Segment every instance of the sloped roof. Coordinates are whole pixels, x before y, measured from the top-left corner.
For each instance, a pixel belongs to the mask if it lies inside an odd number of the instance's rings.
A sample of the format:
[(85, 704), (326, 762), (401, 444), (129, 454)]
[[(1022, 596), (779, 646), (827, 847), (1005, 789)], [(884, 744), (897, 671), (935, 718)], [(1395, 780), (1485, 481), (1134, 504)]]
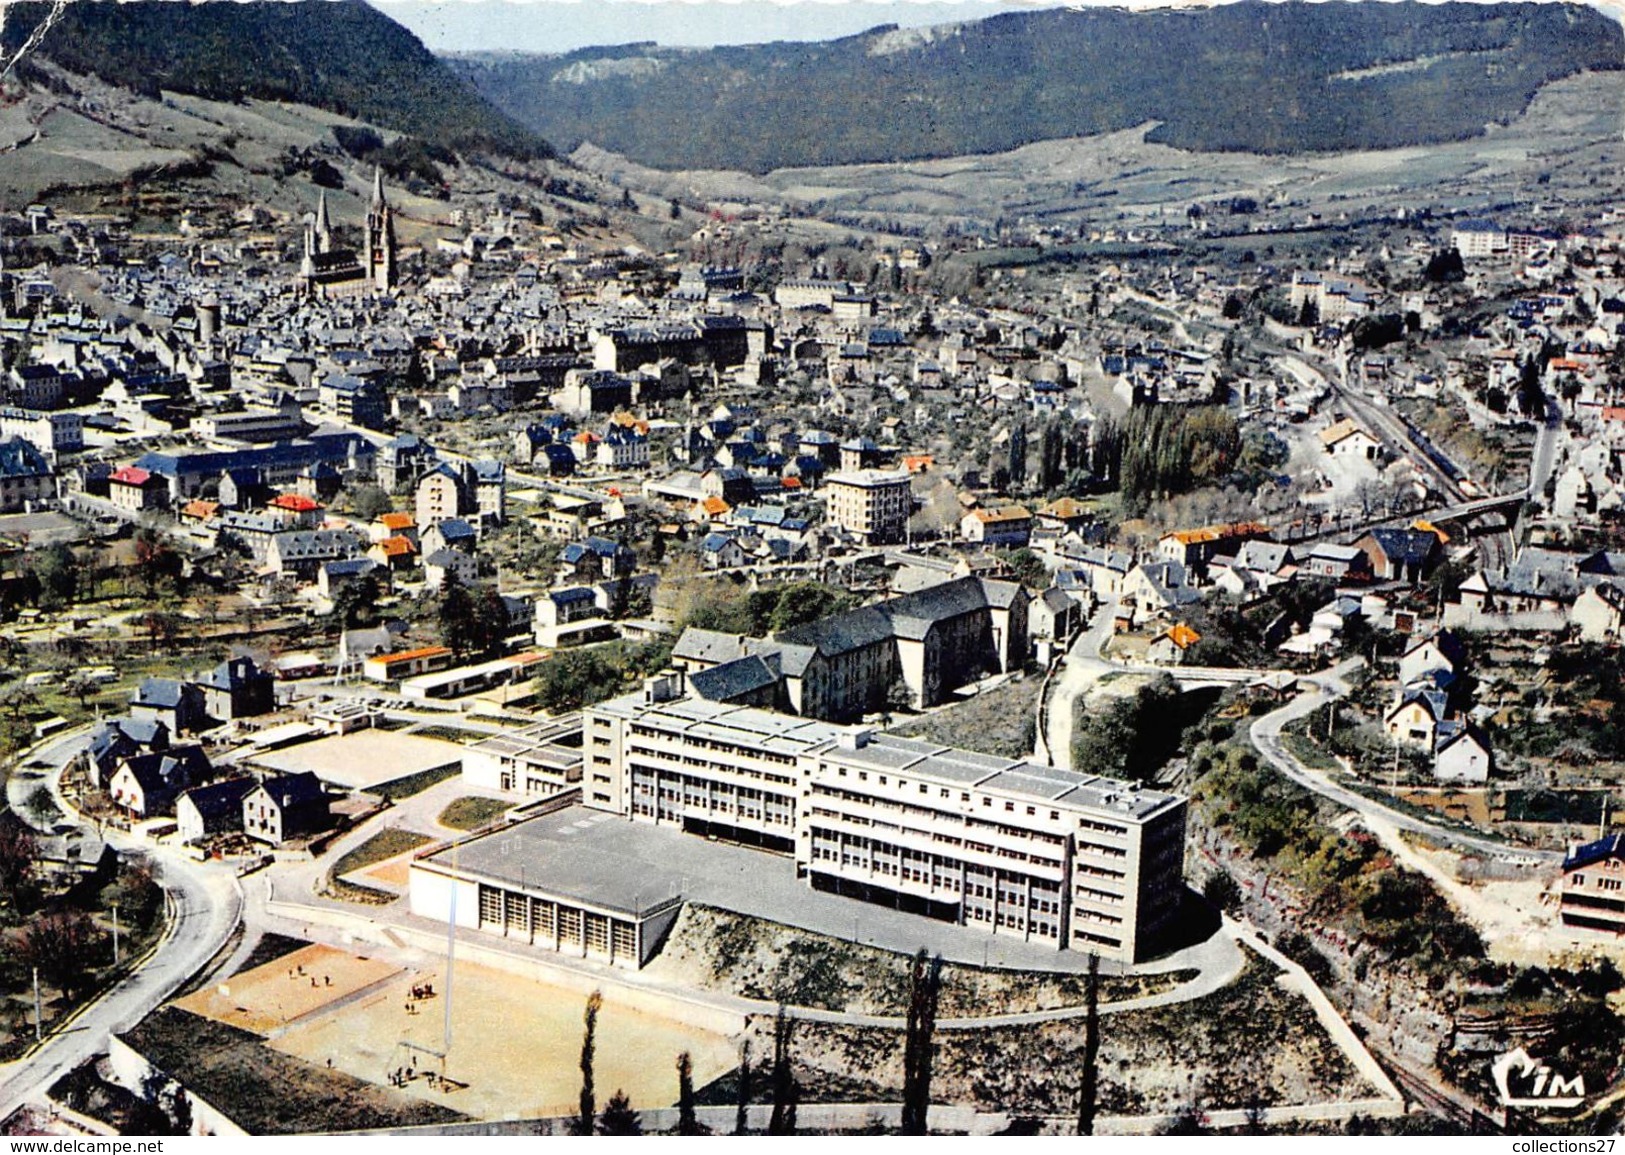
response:
[(1070, 496), (1065, 496), (1050, 503), (1039, 510), (1040, 515), (1062, 520), (1071, 520), (1091, 515), (1091, 509)]
[(148, 676), (143, 679), (131, 701), (134, 704), (163, 709), (177, 708), (182, 700), (184, 692), (183, 683), (179, 680)]
[(1601, 839), (1581, 845), (1570, 851), (1563, 863), (1564, 872), (1582, 868), (1610, 858), (1625, 857), (1625, 832), (1615, 832)]
[(200, 746), (191, 745), (171, 748), (167, 751), (134, 755), (124, 760), (123, 765), (137, 781), (144, 793), (178, 793), (196, 778), (208, 774), (211, 763)]
[(1412, 702), (1419, 704), (1435, 722), (1443, 721), (1448, 711), (1448, 699), (1446, 694), (1439, 690), (1419, 685), (1404, 690), (1399, 701), (1385, 716), (1385, 720), (1391, 719)]
[(199, 684), (215, 689), (228, 691), (242, 687), (252, 681), (270, 676), (260, 670), (252, 658), (245, 655), (220, 663), (197, 679)]
[(1390, 561), (1410, 565), (1421, 565), (1425, 563), (1439, 544), (1438, 539), (1433, 533), (1417, 529), (1376, 528), (1370, 531), (1369, 536)]
[(1625, 611), (1625, 590), (1609, 582), (1605, 582), (1591, 588), (1590, 593), (1598, 598), (1616, 611)]
[(688, 660), (709, 663), (719, 663), (733, 660), (745, 654), (744, 640), (740, 635), (690, 626), (684, 630), (673, 649), (671, 657), (675, 660)]
[(1466, 660), (1466, 648), (1460, 637), (1451, 630), (1441, 630), (1430, 636), (1419, 640), (1403, 652), (1406, 658), (1430, 644), (1454, 667), (1460, 667)]
[(369, 558), (356, 558), (325, 563), (321, 570), (331, 579), (365, 574), (375, 569), (378, 563)]
[(292, 531), (275, 535), (272, 543), (282, 561), (297, 560), (320, 561), (345, 557), (360, 549), (363, 542), (362, 537), (354, 531), (339, 529), (335, 530), (318, 530)]
[(1268, 535), (1271, 531), (1270, 526), (1252, 521), (1211, 525), (1187, 530), (1176, 531), (1163, 535), (1186, 545), (1220, 541), (1234, 538), (1260, 536)]
[(313, 772), (306, 771), (267, 779), (256, 788), (265, 792), (272, 804), (283, 810), (326, 800), (326, 796), (320, 781)]
[(424, 557), (424, 565), (440, 568), (456, 568), (464, 564), (474, 564), (472, 559), (466, 553), (447, 547), (443, 547)]
[(1294, 554), (1291, 546), (1284, 544), (1253, 539), (1242, 544), (1236, 555), (1236, 559), (1238, 563), (1258, 572), (1272, 574), (1278, 573), (1292, 562)]
[(1469, 742), (1477, 746), (1487, 754), (1491, 752), (1491, 745), (1486, 736), (1474, 726), (1467, 724), (1458, 724), (1453, 726), (1449, 723), (1440, 723), (1440, 736), (1436, 741), (1435, 755), (1444, 754), (1447, 750), (1464, 742)]
[(858, 608), (776, 634), (777, 641), (810, 646), (827, 656), (840, 653), (896, 636), (915, 640), (922, 639), (934, 624), (992, 605), (1002, 608), (1014, 599), (1020, 587), (971, 576), (945, 582), (871, 606)]
[(1178, 623), (1166, 630), (1163, 636), (1167, 637), (1169, 641), (1182, 651), (1194, 645), (1201, 640), (1201, 635), (1194, 629), (1185, 623)]
[(751, 654), (689, 675), (688, 682), (698, 696), (713, 701), (728, 702), (777, 684), (779, 677), (779, 663), (776, 657)]
[(1365, 433), (1352, 419), (1346, 418), (1339, 421), (1320, 433), (1320, 440), (1328, 448), (1356, 434)]
[(985, 524), (993, 524), (1024, 521), (1032, 518), (1031, 512), (1024, 507), (1018, 505), (998, 507), (993, 509), (974, 510), (970, 516)]
[(189, 801), (203, 819), (207, 822), (240, 813), (242, 800), (257, 784), (252, 778), (240, 778), (201, 787), (195, 787), (183, 793), (181, 797)]
[(477, 531), (467, 521), (460, 518), (448, 518), (439, 522), (435, 527), (443, 539), (447, 541), (477, 538)]

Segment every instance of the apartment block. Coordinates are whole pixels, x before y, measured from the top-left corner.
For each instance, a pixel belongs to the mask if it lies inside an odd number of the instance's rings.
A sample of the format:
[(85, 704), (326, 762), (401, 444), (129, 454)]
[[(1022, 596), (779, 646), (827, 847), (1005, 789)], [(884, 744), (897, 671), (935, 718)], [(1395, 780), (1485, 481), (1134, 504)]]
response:
[(1572, 846), (1563, 862), (1559, 910), (1564, 926), (1581, 927), (1618, 934), (1625, 930), (1625, 834), (1616, 832), (1591, 842)]
[(803, 813), (798, 824), (797, 862), (814, 886), (1006, 935), (1126, 961), (1142, 958), (1170, 924), (1181, 903), (1186, 802), (1181, 798), (1122, 782), (866, 730), (849, 730), (808, 762)]
[(463, 759), (463, 778), (468, 784), (510, 793), (522, 793), (527, 800), (555, 798), (581, 785), (583, 775), (582, 726), (580, 715), (570, 714), (516, 730), (495, 734), (467, 746)]
[(825, 478), (826, 520), (861, 538), (866, 545), (894, 544), (904, 540), (908, 520), (912, 510), (912, 495), (908, 471), (902, 470), (861, 469), (856, 471), (834, 473)]

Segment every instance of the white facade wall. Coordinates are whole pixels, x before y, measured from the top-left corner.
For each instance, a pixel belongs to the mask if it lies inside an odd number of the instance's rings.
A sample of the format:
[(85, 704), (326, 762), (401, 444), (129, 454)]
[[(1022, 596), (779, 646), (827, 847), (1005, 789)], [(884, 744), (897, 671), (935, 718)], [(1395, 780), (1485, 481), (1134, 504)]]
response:
[[(798, 868), (824, 889), (850, 889), (878, 901), (886, 896), (987, 931), (1133, 962), (1177, 910), (1183, 872), (1184, 800), (1116, 783), (903, 739), (880, 738), (872, 751), (866, 730), (815, 723), (767, 711), (686, 700), (665, 704), (629, 695), (586, 711), (588, 804), (650, 822), (771, 846), (793, 845)], [(608, 800), (591, 801), (592, 782), (602, 773)]]
[(1438, 781), (1483, 784), (1488, 781), (1490, 770), (1490, 754), (1473, 741), (1464, 738), (1451, 744), (1437, 755), (1435, 763), (1435, 777)]
[(478, 925), (478, 885), (474, 880), (453, 878), (444, 873), (413, 863), (409, 869), (409, 905), (411, 914), (444, 923), (454, 921), (459, 928), (476, 929)]
[(870, 545), (903, 540), (912, 507), (912, 492), (908, 473), (904, 471), (863, 470), (851, 473), (837, 473), (827, 476), (823, 487), (828, 520), (865, 540)]

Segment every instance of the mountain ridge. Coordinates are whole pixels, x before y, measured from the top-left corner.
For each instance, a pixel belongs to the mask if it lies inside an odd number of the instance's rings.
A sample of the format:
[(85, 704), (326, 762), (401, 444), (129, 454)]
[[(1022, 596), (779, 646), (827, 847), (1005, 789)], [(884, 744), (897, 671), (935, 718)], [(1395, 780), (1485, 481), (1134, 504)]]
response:
[(731, 168), (760, 174), (777, 168), (882, 162), (995, 152), (1042, 140), (1109, 132), (1156, 120), (1155, 141), (1190, 150), (1291, 154), (1393, 147), (1466, 139), (1519, 115), (1543, 85), (1584, 70), (1618, 70), (1625, 55), (1625, 30), (1611, 17), (1579, 4), (1266, 3), (1245, 1), (1205, 9), (1053, 9), (922, 28), (880, 27), (838, 40), (674, 49), (641, 43), (546, 55), (460, 54), (447, 62), (499, 108), (571, 151), (585, 141), (663, 170)]
[[(446, 149), (496, 152), (519, 157), (553, 156), (552, 145), (496, 108), (406, 29), (360, 0), (315, 0), (291, 4), (276, 0), (196, 4), (180, 0), (82, 0), (67, 5), (34, 53), (62, 67), (152, 97), (162, 89), (223, 101), (251, 97), (300, 103), (352, 116)], [(10, 55), (52, 7), (38, 0), (10, 3), (0, 45)], [(26, 58), (18, 74), (21, 79), (40, 79)]]

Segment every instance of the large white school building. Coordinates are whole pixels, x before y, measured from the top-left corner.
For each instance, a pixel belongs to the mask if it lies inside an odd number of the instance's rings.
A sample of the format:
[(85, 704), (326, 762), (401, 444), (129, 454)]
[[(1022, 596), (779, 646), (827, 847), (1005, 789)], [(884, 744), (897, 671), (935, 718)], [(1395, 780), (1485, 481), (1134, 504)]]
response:
[(586, 711), (584, 803), (642, 821), (793, 854), (798, 874), (819, 888), (986, 930), (1131, 962), (1145, 955), (1175, 916), (1182, 896), (1186, 800), (1137, 785), (845, 726), (688, 697), (680, 675), (665, 675), (641, 692), (612, 700)]
[[(703, 888), (692, 866), (674, 864), (678, 848), (666, 835), (633, 836), (624, 820), (764, 850), (762, 871), (782, 870), (817, 890), (1044, 946), (1130, 963), (1156, 952), (1182, 903), (1186, 799), (1137, 785), (883, 733), (692, 697), (678, 672), (652, 679), (644, 690), (587, 709), (584, 720), (580, 807), (423, 856), (413, 867), (412, 909), (430, 917), (451, 918), (450, 889), (465, 890), (454, 917), (467, 927), (637, 967), (650, 957), (685, 890)], [(595, 946), (586, 915), (565, 922), (560, 905), (594, 908), (609, 947)], [(729, 905), (712, 880), (697, 900)]]

